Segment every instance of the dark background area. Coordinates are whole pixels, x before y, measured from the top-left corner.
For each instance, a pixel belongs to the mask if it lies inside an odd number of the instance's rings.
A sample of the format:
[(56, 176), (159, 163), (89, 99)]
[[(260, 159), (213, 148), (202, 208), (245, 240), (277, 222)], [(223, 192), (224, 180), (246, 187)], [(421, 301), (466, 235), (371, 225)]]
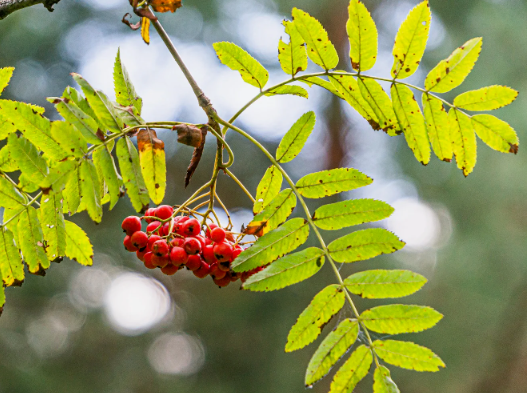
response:
[[(0, 393), (86, 392), (133, 393), (160, 392), (226, 393), (241, 392), (302, 392), (304, 371), (317, 343), (290, 355), (283, 352), (288, 330), (316, 292), (335, 279), (328, 267), (308, 281), (277, 292), (263, 294), (240, 291), (238, 282), (221, 291), (209, 280), (199, 280), (187, 271), (170, 278), (147, 270), (122, 249), (121, 219), (134, 212), (126, 197), (95, 226), (84, 213), (73, 218), (91, 237), (95, 251), (94, 267), (83, 268), (68, 260), (51, 267), (45, 278), (29, 275), (22, 288), (7, 288), (7, 303), (0, 321)], [(468, 179), (454, 166), (434, 159), (426, 168), (417, 162), (403, 140), (375, 132), (338, 100), (314, 87), (309, 90), (314, 99), (272, 97), (258, 103), (237, 122), (274, 151), (281, 137), (303, 112), (315, 109), (318, 124), (303, 154), (286, 167), (297, 179), (308, 171), (347, 166), (356, 167), (375, 179), (375, 184), (346, 197), (373, 197), (391, 202), (401, 214), (384, 224), (408, 242), (407, 251), (342, 267), (343, 275), (375, 267), (412, 269), (425, 275), (430, 283), (402, 303), (429, 305), (446, 315), (436, 328), (420, 334), (400, 337), (431, 348), (448, 364), (446, 369), (431, 375), (392, 368), (392, 377), (405, 393), (524, 393), (527, 385), (527, 245), (526, 160), (521, 144), (518, 156), (499, 154), (478, 141), (478, 163)], [(65, 87), (73, 83), (69, 73), (78, 72), (111, 96), (112, 63), (118, 46), (144, 103), (146, 120), (205, 121), (191, 92), (153, 30), (150, 47), (119, 21), (129, 9), (127, 0), (62, 0), (51, 14), (40, 5), (19, 11), (0, 22), (0, 67), (16, 66), (15, 76), (3, 97), (44, 105), (50, 118), (59, 118), (44, 97), (61, 95)], [(210, 44), (225, 39), (245, 47), (270, 70), (272, 82), (285, 79), (276, 58), (277, 42), (282, 30), (281, 19), (290, 18), (291, 7), (298, 6), (322, 21), (341, 55), (340, 69), (349, 69), (345, 28), (347, 1), (282, 0), (246, 1), (184, 0), (184, 7), (176, 13), (161, 15), (161, 20), (181, 51), (191, 70), (225, 119), (257, 93), (241, 81), (238, 74), (220, 65)], [(433, 23), (430, 41), (420, 71), (410, 81), (421, 85), (428, 70), (471, 37), (483, 36), (483, 50), (478, 63), (463, 85), (445, 96), (450, 100), (463, 91), (494, 84), (506, 84), (520, 91), (519, 100), (496, 114), (514, 126), (523, 142), (524, 133), (527, 42), (527, 2), (518, 0), (432, 0)], [(169, 181), (165, 203), (178, 204), (210, 176), (215, 144), (209, 140), (203, 161), (187, 191), (181, 185), (192, 149), (176, 145), (175, 135), (161, 132), (167, 147)], [(372, 75), (387, 76), (392, 63), (391, 49), (397, 28), (416, 1), (365, 1), (378, 25), (381, 54)], [(268, 164), (264, 156), (242, 139), (228, 134), (237, 159), (232, 169), (253, 193)], [(239, 224), (250, 221), (250, 202), (231, 180), (222, 175), (218, 191)], [(357, 392), (371, 392), (371, 375), (358, 385)], [(330, 378), (315, 385), (313, 392), (328, 391)], [(361, 311), (382, 302), (357, 300)], [(340, 233), (326, 233), (329, 240)]]

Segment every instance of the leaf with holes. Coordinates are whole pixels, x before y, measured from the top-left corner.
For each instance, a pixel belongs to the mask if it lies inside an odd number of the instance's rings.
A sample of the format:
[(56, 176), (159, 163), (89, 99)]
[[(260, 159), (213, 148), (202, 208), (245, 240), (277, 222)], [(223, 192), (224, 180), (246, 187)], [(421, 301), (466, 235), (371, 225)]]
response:
[(378, 366), (375, 371), (374, 378), (373, 393), (400, 393), (400, 391), (393, 380), (391, 378), (390, 370), (383, 366)]
[(370, 349), (364, 345), (361, 345), (354, 351), (350, 357), (340, 368), (335, 375), (330, 388), (330, 393), (351, 393), (359, 382), (366, 377), (371, 367), (373, 361), (373, 357)]
[(258, 214), (248, 225), (245, 229), (244, 234), (253, 235), (260, 237), (277, 227), (287, 220), (287, 219), (292, 213), (296, 205), (297, 200), (295, 195), (291, 189), (285, 189), (277, 196), (272, 200), (270, 204), (265, 207), (263, 211)]
[(439, 159), (447, 162), (451, 161), (453, 156), (452, 145), (450, 134), (450, 123), (447, 112), (445, 110), (442, 102), (434, 96), (424, 93), (422, 96), (423, 109), (428, 136), (434, 152)]
[(41, 197), (40, 218), (44, 239), (46, 242), (46, 254), (49, 260), (52, 261), (56, 260), (65, 255), (65, 249), (66, 237), (64, 219), (62, 209), (62, 194), (61, 192), (49, 195), (44, 195)]
[(389, 136), (394, 136), (402, 132), (399, 128), (390, 97), (387, 94), (376, 80), (363, 77), (358, 77), (358, 83), (359, 89), (364, 99), (369, 105), (377, 117), (380, 129), (384, 130)]
[(412, 305), (399, 305), (395, 304), (375, 307), (365, 311), (360, 316), (360, 321), (369, 329), (378, 333), (389, 334), (413, 333), (423, 331), (433, 327), (443, 318), (443, 315), (429, 307)]
[(326, 205), (319, 207), (315, 212), (313, 216), (313, 220), (316, 226), (325, 230), (336, 230), (351, 226), (359, 225), (365, 223), (381, 220), (390, 216), (394, 210), (391, 206), (384, 202), (371, 199), (356, 199), (354, 200), (349, 200)]
[(351, 64), (354, 69), (358, 71), (366, 71), (372, 68), (375, 64), (378, 53), (378, 32), (375, 23), (365, 5), (360, 0), (351, 0), (348, 8), (349, 18), (346, 27), (350, 45), (350, 50), (349, 55), (351, 60)]
[(149, 129), (141, 129), (137, 135), (137, 139), (139, 154), (139, 159), (141, 167), (141, 171), (150, 197), (157, 205), (161, 203), (165, 195), (166, 187), (166, 162), (165, 157), (164, 142), (157, 138), (156, 131)]
[(353, 274), (344, 280), (344, 284), (349, 291), (364, 298), (376, 299), (393, 298), (398, 298), (410, 295), (420, 290), (427, 281), (427, 279), (421, 275), (407, 270), (369, 270)]
[(9, 229), (0, 228), (0, 271), (4, 286), (20, 286), (24, 280), (25, 275), (21, 257), (18, 249), (15, 244), (13, 234)]
[(116, 56), (113, 74), (115, 95), (117, 103), (125, 107), (132, 107), (134, 115), (141, 116), (142, 100), (137, 94), (126, 69), (122, 63), (119, 49)]
[(309, 227), (306, 220), (302, 218), (295, 218), (288, 221), (281, 226), (258, 239), (253, 245), (241, 253), (233, 262), (231, 266), (235, 272), (240, 272), (249, 271), (255, 268), (266, 265), (287, 254), (306, 242), (309, 234)]
[(74, 223), (69, 221), (65, 221), (66, 235), (66, 246), (65, 255), (70, 259), (75, 261), (84, 266), (91, 266), (93, 263), (93, 248), (87, 235), (81, 228)]
[(452, 144), (453, 152), (455, 155), (458, 168), (462, 170), (464, 175), (467, 176), (472, 172), (476, 164), (477, 156), (477, 148), (475, 132), (470, 118), (462, 112), (453, 108), (449, 111), (450, 133)]
[(505, 153), (512, 153), (516, 154), (518, 151), (519, 140), (515, 131), (509, 124), (491, 115), (485, 114), (472, 116), (472, 124), (476, 133), (480, 139), (493, 149)]
[(378, 356), (386, 362), (392, 365), (403, 368), (418, 371), (437, 372), (442, 367), (446, 367), (443, 361), (434, 353), (429, 349), (410, 342), (406, 342), (393, 340), (378, 340), (373, 343), (373, 349)]
[(289, 35), (290, 39), (288, 45), (280, 38), (278, 49), (278, 58), (282, 69), (285, 73), (293, 76), (307, 68), (308, 61), (307, 60), (307, 54), (304, 40), (295, 27), (294, 23), (290, 21), (283, 21), (283, 25), (285, 26), (285, 32)]
[(244, 283), (242, 288), (254, 291), (269, 291), (278, 290), (305, 280), (316, 274), (324, 264), (325, 259), (323, 249), (312, 247), (299, 252), (282, 257), (263, 270), (249, 277)]
[(345, 302), (345, 295), (340, 286), (336, 285), (329, 285), (317, 294), (306, 309), (302, 312), (297, 321), (290, 331), (287, 340), (285, 351), (290, 352), (300, 349), (308, 345), (316, 339), (320, 334), (322, 329), (333, 316), (341, 310)]
[(27, 264), (28, 268), (31, 273), (39, 273), (43, 270), (49, 268), (50, 264), (45, 251), (43, 234), (37, 211), (33, 207), (29, 206), (20, 214), (17, 227), (19, 233), (20, 249), (22, 253), (24, 262)]
[(293, 125), (280, 142), (276, 152), (276, 158), (278, 162), (285, 163), (292, 160), (300, 153), (312, 131), (315, 125), (316, 117), (314, 112), (310, 111), (301, 116)]
[(320, 198), (355, 189), (371, 184), (373, 180), (357, 170), (352, 168), (338, 168), (335, 169), (312, 173), (301, 178), (296, 185), (299, 193), (303, 196), (309, 198)]
[(397, 236), (383, 228), (372, 228), (354, 232), (344, 236), (336, 240), (329, 244), (328, 249), (334, 260), (338, 262), (347, 263), (370, 259), (380, 255), (392, 253), (403, 248), (405, 243), (398, 239)]
[(282, 185), (283, 180), (283, 176), (279, 169), (274, 166), (270, 166), (266, 171), (257, 188), (254, 206), (253, 209), (253, 213), (257, 214), (261, 212), (279, 193)]
[(357, 339), (359, 331), (359, 325), (357, 321), (348, 318), (343, 320), (334, 331), (329, 334), (320, 345), (311, 359), (307, 368), (305, 379), (305, 385), (309, 386), (313, 384), (324, 377), (339, 360), (350, 348), (354, 344)]

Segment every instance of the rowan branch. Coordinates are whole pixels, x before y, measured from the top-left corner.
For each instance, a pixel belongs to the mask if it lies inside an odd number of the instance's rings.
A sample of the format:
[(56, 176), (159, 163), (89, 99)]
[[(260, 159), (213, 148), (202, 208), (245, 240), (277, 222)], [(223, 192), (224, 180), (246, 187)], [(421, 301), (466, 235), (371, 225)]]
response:
[(0, 20), (5, 18), (12, 13), (18, 10), (39, 4), (43, 4), (51, 13), (53, 10), (53, 5), (59, 2), (61, 0), (0, 0)]

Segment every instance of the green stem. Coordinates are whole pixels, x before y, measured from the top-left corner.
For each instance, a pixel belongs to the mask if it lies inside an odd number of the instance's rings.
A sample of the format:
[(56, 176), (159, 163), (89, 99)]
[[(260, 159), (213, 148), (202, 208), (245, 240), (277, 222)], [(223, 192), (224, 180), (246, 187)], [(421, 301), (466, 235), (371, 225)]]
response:
[(225, 168), (225, 173), (233, 180), (234, 180), (237, 185), (241, 188), (250, 199), (254, 205), (255, 202), (255, 198), (252, 195), (243, 184), (230, 170), (226, 169)]

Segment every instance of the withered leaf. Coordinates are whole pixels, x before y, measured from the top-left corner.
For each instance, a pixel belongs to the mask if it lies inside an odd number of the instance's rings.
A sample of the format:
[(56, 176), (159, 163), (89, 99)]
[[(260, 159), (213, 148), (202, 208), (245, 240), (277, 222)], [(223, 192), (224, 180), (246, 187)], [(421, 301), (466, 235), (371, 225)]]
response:
[(202, 131), (197, 127), (185, 124), (178, 124), (173, 127), (173, 131), (177, 131), (178, 135), (178, 142), (186, 145), (191, 146), (196, 148), (200, 146), (203, 138), (202, 135)]
[(187, 171), (185, 179), (185, 188), (189, 185), (190, 180), (198, 166), (202, 156), (203, 151), (205, 144), (208, 126), (203, 126), (201, 129), (202, 137), (201, 144), (197, 147), (195, 149)]
[(181, 0), (151, 0), (149, 4), (153, 7), (154, 11), (163, 13), (164, 12), (175, 12), (178, 8), (182, 7)]

